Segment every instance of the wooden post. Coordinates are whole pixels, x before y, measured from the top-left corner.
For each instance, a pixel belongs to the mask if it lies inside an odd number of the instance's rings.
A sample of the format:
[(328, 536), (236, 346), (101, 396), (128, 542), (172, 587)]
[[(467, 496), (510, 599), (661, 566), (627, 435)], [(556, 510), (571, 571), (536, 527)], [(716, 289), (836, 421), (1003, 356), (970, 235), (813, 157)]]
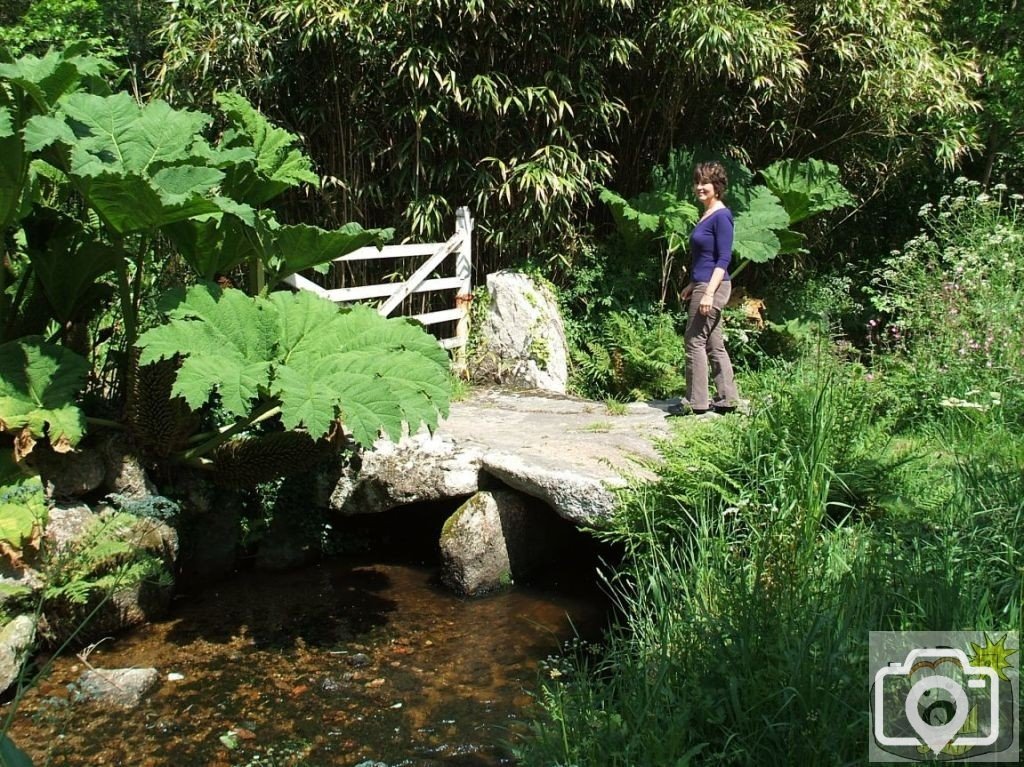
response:
[(463, 206), (456, 209), (456, 231), (463, 234), (463, 239), (456, 253), (456, 277), (462, 281), (457, 291), (455, 305), (464, 311), (464, 315), (456, 322), (456, 337), (458, 344), (455, 348), (454, 367), (457, 372), (464, 373), (467, 365), (467, 349), (470, 326), (470, 309), (472, 298), (472, 239), (473, 221), (468, 207)]

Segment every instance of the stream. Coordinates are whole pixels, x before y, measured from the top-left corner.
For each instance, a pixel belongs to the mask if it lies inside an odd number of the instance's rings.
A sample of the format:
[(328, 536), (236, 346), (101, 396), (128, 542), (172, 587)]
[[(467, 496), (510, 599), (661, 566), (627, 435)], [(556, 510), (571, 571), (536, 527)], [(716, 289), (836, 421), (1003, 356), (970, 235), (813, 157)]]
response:
[[(594, 582), (595, 561), (558, 583), (547, 578), (542, 586), (516, 586), (500, 594), (472, 600), (455, 596), (438, 583), (436, 562), (382, 560), (366, 555), (332, 560), (289, 572), (243, 571), (198, 593), (177, 597), (165, 619), (56, 659), (50, 673), (23, 701), (10, 734), (38, 765), (90, 765), (232, 767), (319, 765), (386, 767), (429, 765), (514, 765), (508, 745), (528, 729), (539, 663), (574, 636), (598, 637), (608, 608)], [(92, 703), (70, 703), (75, 679), (89, 668), (156, 667), (162, 681), (135, 711), (110, 710)]]

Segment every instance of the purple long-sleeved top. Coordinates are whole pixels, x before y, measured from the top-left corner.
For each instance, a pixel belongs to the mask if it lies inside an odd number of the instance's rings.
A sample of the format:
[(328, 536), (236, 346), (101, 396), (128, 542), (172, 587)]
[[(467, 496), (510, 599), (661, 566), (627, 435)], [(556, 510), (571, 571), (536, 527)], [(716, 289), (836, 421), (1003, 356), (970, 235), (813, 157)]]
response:
[(691, 250), (691, 278), (693, 282), (706, 283), (710, 281), (714, 269), (719, 266), (725, 270), (724, 280), (730, 279), (728, 270), (732, 253), (734, 229), (732, 212), (727, 208), (720, 208), (698, 223), (690, 236)]

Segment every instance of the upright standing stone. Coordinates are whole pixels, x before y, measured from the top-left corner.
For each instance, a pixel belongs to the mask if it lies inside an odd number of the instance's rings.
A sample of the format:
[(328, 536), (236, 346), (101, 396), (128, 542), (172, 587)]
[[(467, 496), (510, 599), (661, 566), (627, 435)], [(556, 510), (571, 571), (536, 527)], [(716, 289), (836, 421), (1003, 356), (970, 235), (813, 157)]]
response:
[(563, 323), (553, 289), (527, 275), (509, 270), (489, 274), (486, 280), (489, 304), (476, 341), (473, 362), (474, 377), (480, 380), (565, 394), (568, 376), (567, 347)]

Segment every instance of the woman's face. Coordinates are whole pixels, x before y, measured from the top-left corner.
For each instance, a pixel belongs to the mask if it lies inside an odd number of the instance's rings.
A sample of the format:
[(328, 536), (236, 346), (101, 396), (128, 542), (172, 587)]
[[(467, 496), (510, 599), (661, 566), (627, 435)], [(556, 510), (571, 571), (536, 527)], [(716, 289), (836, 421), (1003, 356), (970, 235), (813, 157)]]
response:
[(696, 198), (705, 205), (717, 199), (714, 186), (709, 180), (702, 180), (694, 184)]

